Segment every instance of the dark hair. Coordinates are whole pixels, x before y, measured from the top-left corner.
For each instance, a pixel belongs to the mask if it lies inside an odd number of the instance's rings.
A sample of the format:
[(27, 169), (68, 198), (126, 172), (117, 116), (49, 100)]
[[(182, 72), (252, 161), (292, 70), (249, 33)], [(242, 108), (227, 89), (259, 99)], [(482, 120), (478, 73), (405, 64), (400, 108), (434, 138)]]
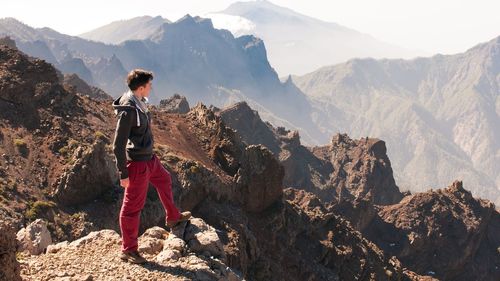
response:
[(141, 69), (135, 69), (131, 71), (130, 71), (128, 75), (127, 76), (127, 84), (130, 89), (130, 90), (134, 91), (140, 87), (145, 85), (150, 82), (153, 78), (153, 74), (152, 72)]

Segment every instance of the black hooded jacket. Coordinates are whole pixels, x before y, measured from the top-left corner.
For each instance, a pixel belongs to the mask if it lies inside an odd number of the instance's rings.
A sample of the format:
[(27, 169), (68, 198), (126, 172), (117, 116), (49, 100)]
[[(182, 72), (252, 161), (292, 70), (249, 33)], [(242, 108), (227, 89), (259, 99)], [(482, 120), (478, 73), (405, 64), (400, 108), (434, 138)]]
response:
[(116, 165), (120, 175), (120, 179), (124, 179), (128, 178), (127, 161), (146, 161), (151, 159), (153, 155), (153, 146), (154, 142), (151, 127), (151, 117), (149, 112), (143, 112), (139, 105), (134, 102), (131, 92), (127, 92), (120, 97), (113, 101), (113, 107), (118, 118), (113, 144), (113, 151), (116, 158)]

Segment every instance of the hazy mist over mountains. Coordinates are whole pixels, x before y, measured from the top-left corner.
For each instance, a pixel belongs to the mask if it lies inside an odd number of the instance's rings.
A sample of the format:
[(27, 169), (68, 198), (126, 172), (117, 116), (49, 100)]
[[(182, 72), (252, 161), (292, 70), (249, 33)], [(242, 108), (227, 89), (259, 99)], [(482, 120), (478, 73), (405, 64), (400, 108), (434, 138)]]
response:
[(409, 50), (380, 41), (371, 36), (335, 23), (322, 21), (296, 12), (290, 9), (278, 6), (268, 1), (257, 1), (253, 2), (237, 2), (232, 4), (225, 10), (206, 15), (212, 18), (216, 27), (228, 29), (237, 35), (246, 34), (251, 34), (263, 39), (266, 45), (271, 63), (281, 77), (290, 74), (301, 75), (312, 71), (324, 65), (333, 64), (347, 61), (348, 59), (369, 57), (378, 58), (413, 58), (424, 53), (413, 50)]
[[(151, 98), (153, 104), (176, 93), (185, 95), (191, 104), (199, 101), (221, 107), (245, 100), (266, 120), (278, 126), (299, 130), (304, 144), (324, 144), (330, 142), (332, 135), (338, 132), (345, 132), (354, 137), (377, 137), (386, 141), (397, 183), (402, 189), (425, 190), (432, 187), (445, 186), (454, 179), (462, 179), (474, 194), (500, 203), (500, 143), (500, 54), (500, 38), (481, 44), (461, 54), (412, 59), (373, 59), (384, 57), (415, 57), (416, 53), (383, 43), (367, 35), (343, 26), (314, 19), (265, 1), (234, 3), (225, 10), (210, 15), (215, 23), (224, 24), (235, 23), (231, 31), (213, 28), (212, 20), (188, 15), (175, 22), (159, 17), (144, 16), (114, 22), (76, 37), (59, 33), (49, 28), (32, 28), (12, 18), (0, 20), (0, 35), (9, 35), (14, 39), (20, 50), (32, 56), (45, 59), (64, 73), (75, 73), (85, 81), (104, 90), (114, 97), (125, 91), (124, 78), (128, 70), (138, 67), (154, 70), (155, 74), (154, 91)], [(291, 73), (302, 75), (280, 81), (278, 73), (284, 75)], [(374, 57), (370, 58), (347, 60), (353, 57)]]

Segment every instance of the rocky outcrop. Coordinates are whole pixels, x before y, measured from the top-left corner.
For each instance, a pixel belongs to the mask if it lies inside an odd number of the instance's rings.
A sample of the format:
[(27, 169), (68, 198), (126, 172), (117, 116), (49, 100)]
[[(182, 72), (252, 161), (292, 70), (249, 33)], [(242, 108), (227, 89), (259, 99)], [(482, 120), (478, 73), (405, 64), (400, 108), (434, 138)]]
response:
[(500, 255), (498, 251), (500, 246), (500, 214), (490, 201), (474, 199), (469, 191), (463, 189), (462, 182), (456, 181), (447, 188), (407, 196), (398, 204), (383, 207), (379, 212), (380, 219), (373, 222), (365, 232), (366, 236), (377, 244), (389, 254), (397, 256), (405, 266), (420, 274), (430, 274), (442, 280), (498, 280), (500, 276)]
[(75, 74), (65, 74), (64, 77), (63, 84), (66, 89), (71, 92), (75, 92), (83, 94), (95, 99), (107, 100), (108, 101), (113, 98), (107, 94), (102, 90), (96, 87), (88, 85), (86, 82), (81, 79)]
[(280, 147), (281, 143), (277, 139), (274, 133), (271, 125), (262, 121), (257, 111), (251, 109), (249, 105), (245, 102), (240, 102), (225, 108), (216, 114), (220, 115), (225, 124), (231, 128), (249, 145), (257, 145), (259, 144), (265, 146), (276, 155), (281, 151)]
[(19, 247), (19, 252), (25, 252), (32, 255), (38, 255), (44, 252), (47, 248), (52, 242), (51, 234), (49, 232), (47, 228), (47, 222), (40, 219), (38, 219), (33, 222), (29, 224), (26, 228), (21, 229), (17, 234), (17, 240)]
[(268, 149), (262, 146), (249, 145), (245, 150), (242, 156), (241, 162), (241, 166), (236, 175), (236, 182), (239, 193), (246, 210), (254, 212), (258, 212), (262, 211), (268, 207), (273, 203), (280, 199), (283, 190), (282, 181), (284, 173), (283, 167), (279, 163), (272, 155)]
[(289, 131), (282, 127), (275, 128), (271, 125), (263, 122), (257, 112), (253, 111), (246, 103), (242, 102), (224, 109), (218, 113), (229, 127), (235, 130), (245, 143), (252, 144), (262, 144), (268, 147), (283, 166), (285, 170), (283, 184), (287, 186), (302, 189), (315, 193), (325, 202), (340, 204), (345, 200), (352, 202), (366, 200), (374, 204), (383, 205), (396, 203), (403, 197), (395, 183), (390, 162), (387, 156), (384, 142), (377, 139), (367, 139), (353, 140), (344, 134), (339, 134), (333, 137), (330, 145), (308, 148), (301, 145), (298, 131)]
[(8, 222), (0, 218), (0, 280), (6, 280), (21, 281), (19, 264), (16, 258), (16, 248), (17, 248), (14, 229), (12, 225)]
[(350, 138), (345, 134), (338, 134), (333, 137), (330, 145), (321, 147), (316, 147), (312, 149), (313, 153), (319, 158), (327, 160), (331, 163), (333, 170), (333, 175), (330, 177), (329, 186), (334, 187), (337, 200), (341, 201), (345, 199), (350, 199), (351, 201), (364, 199), (378, 205), (387, 205), (399, 202), (403, 196), (396, 185), (393, 175), (390, 161), (387, 155), (386, 145), (382, 140), (367, 138), (356, 140)]
[(275, 204), (260, 214), (247, 213), (236, 207), (226, 204), (205, 200), (192, 211), (198, 214), (203, 214), (208, 222), (215, 227), (223, 243), (229, 266), (242, 272), (248, 280), (425, 280), (421, 276), (403, 268), (397, 258), (389, 258), (376, 246), (362, 237), (360, 233), (351, 228), (349, 222), (327, 210), (318, 198), (311, 193), (293, 189), (285, 189), (284, 194), (285, 200)]
[(187, 242), (189, 248), (198, 253), (203, 254), (206, 256), (216, 257), (224, 261), (226, 257), (224, 251), (223, 246), (217, 234), (216, 230), (212, 227), (206, 224), (203, 220), (198, 218), (192, 219), (188, 225), (184, 234), (184, 238)]
[[(66, 279), (71, 280), (94, 280), (134, 278), (141, 275), (141, 280), (232, 280), (230, 281), (241, 280), (240, 276), (218, 258), (212, 246), (220, 243), (218, 236), (212, 232), (212, 228), (204, 223), (201, 219), (193, 218), (193, 224), (185, 229), (180, 229), (181, 233), (185, 232), (189, 239), (183, 240), (183, 233), (180, 237), (161, 228), (157, 227), (146, 230), (143, 235), (139, 237), (140, 252), (150, 261), (148, 265), (141, 267), (120, 261), (119, 257), (121, 244), (120, 235), (112, 230), (103, 230), (90, 233), (86, 236), (72, 242), (59, 244), (57, 251), (50, 251), (45, 255), (24, 257), (22, 261), (22, 269), (21, 273), (24, 280)], [(197, 244), (190, 241), (204, 241)]]
[(160, 111), (163, 111), (169, 113), (176, 113), (183, 114), (188, 113), (190, 109), (189, 104), (186, 98), (187, 97), (181, 96), (178, 94), (174, 94), (173, 96), (167, 99), (160, 100), (159, 107)]
[(116, 177), (116, 170), (114, 162), (106, 148), (106, 140), (103, 138), (97, 138), (96, 142), (87, 148), (80, 146), (74, 151), (72, 158), (73, 165), (69, 166), (56, 183), (57, 187), (54, 196), (60, 204), (67, 205), (82, 204), (90, 201), (99, 196), (107, 190), (111, 189), (114, 185), (114, 181)]

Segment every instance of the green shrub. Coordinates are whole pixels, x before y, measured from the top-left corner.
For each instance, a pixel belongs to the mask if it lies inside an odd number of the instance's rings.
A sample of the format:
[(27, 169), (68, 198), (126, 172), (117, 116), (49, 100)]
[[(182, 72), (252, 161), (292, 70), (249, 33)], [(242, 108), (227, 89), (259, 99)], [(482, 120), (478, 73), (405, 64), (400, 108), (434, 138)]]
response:
[(190, 167), (190, 169), (191, 173), (195, 174), (199, 172), (200, 172), (200, 170), (198, 166), (196, 165), (194, 165)]
[(107, 138), (104, 133), (100, 131), (96, 131), (94, 134), (95, 138), (98, 139), (107, 140)]
[(23, 157), (25, 157), (27, 156), (29, 151), (28, 148), (27, 143), (22, 139), (14, 139), (14, 144)]
[(58, 151), (60, 154), (66, 157), (69, 157), (72, 153), (78, 146), (78, 141), (73, 139), (68, 140), (68, 141), (66, 146), (60, 148)]
[(40, 200), (28, 205), (28, 208), (25, 213), (25, 217), (29, 220), (34, 220), (39, 217), (42, 213), (42, 212), (46, 211), (51, 208), (55, 207), (57, 205), (53, 202), (49, 201), (40, 201)]
[(14, 139), (14, 145), (19, 148), (26, 148), (27, 146), (26, 142), (22, 139)]

